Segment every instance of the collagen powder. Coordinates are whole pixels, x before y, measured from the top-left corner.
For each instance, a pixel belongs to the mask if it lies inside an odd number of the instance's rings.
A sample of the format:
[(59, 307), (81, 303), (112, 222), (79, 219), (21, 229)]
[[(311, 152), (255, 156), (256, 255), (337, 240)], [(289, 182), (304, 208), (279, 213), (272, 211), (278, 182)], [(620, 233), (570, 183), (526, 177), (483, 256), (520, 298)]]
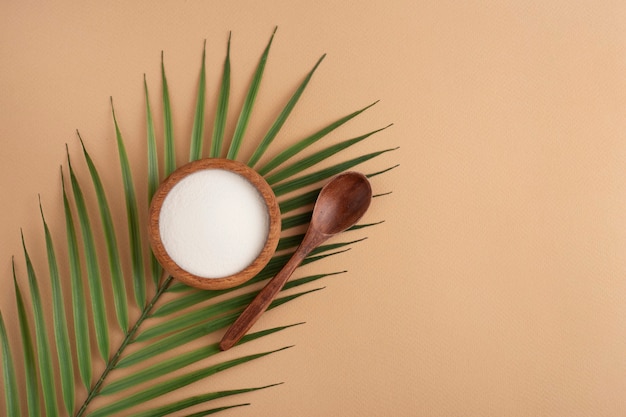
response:
[(164, 200), (159, 216), (159, 229), (163, 246), (172, 260), (189, 273), (205, 278), (221, 278), (240, 272), (253, 262), (263, 249), (269, 232), (269, 217), (266, 204), (258, 190), (246, 179), (240, 175), (223, 169), (207, 169), (195, 172), (180, 180), (170, 191)]

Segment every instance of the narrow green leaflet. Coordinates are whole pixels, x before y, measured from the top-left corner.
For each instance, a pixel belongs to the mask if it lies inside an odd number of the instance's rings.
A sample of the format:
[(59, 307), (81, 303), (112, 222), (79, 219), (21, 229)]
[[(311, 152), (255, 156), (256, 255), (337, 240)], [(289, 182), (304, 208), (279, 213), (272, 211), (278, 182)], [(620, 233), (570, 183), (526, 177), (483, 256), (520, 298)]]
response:
[[(169, 349), (173, 349), (228, 326), (234, 322), (244, 308), (239, 309), (241, 310), (220, 317), (203, 324), (193, 327), (188, 328), (172, 335), (155, 341), (128, 355), (120, 360), (117, 365), (118, 368), (124, 368), (132, 366), (143, 361), (154, 357)], [(282, 297), (273, 301), (267, 309), (270, 310), (304, 295), (321, 290), (319, 288), (302, 292)]]
[(247, 94), (237, 122), (227, 157), (229, 159), (236, 160), (251, 114), (254, 103), (258, 92), (272, 42), (277, 29), (275, 28), (264, 51), (254, 74), (253, 79)]
[(82, 147), (84, 156), (89, 170), (97, 197), (100, 216), (104, 234), (108, 257), (107, 257), (114, 297), (114, 304), (119, 325), (125, 333), (128, 329), (128, 304), (118, 246), (112, 217), (102, 182), (95, 166), (84, 145), (82, 138), (78, 135)]
[(70, 180), (71, 184), (78, 216), (79, 223), (82, 234), (83, 249), (87, 272), (87, 280), (89, 285), (90, 295), (97, 345), (102, 358), (106, 361), (109, 353), (109, 339), (107, 318), (102, 283), (93, 233), (90, 223), (84, 197), (72, 167), (68, 152), (68, 163), (70, 174)]
[(302, 241), (304, 237), (304, 234), (297, 234), (299, 235), (294, 235), (290, 236), (280, 239), (276, 249), (277, 252), (280, 251), (294, 247), (297, 247)]
[(266, 177), (267, 182), (271, 185), (289, 178), (321, 162), (345, 149), (346, 149), (391, 126), (390, 124), (388, 126), (348, 140), (335, 144), (298, 161), (280, 170), (273, 174)]
[(281, 211), (281, 214), (283, 214), (314, 203), (316, 200), (322, 188), (318, 188), (279, 202), (279, 207)]
[[(162, 317), (188, 308), (200, 303), (211, 299), (227, 292), (229, 290), (225, 290), (221, 291), (194, 291), (188, 294), (182, 295), (178, 298), (171, 301), (154, 311), (151, 317)], [(268, 274), (259, 278), (255, 277), (256, 278), (247, 282), (251, 284), (270, 277), (272, 275)], [(320, 274), (312, 276), (321, 278), (335, 274), (331, 273), (329, 274)], [(292, 246), (296, 246), (303, 237), (299, 235), (299, 240)], [(239, 287), (240, 289), (243, 285)]]
[(2, 347), (2, 361), (3, 377), (5, 392), (5, 401), (7, 416), (20, 416), (21, 414), (19, 401), (20, 400), (17, 388), (17, 383), (13, 359), (10, 347), (3, 317), (0, 311), (0, 344)]
[(137, 304), (141, 309), (145, 305), (146, 297), (145, 269), (143, 262), (143, 253), (141, 239), (141, 230), (136, 195), (133, 183), (131, 170), (120, 129), (116, 118), (112, 100), (111, 101), (111, 107), (115, 130), (123, 182), (126, 205), (128, 225), (129, 240), (131, 247), (131, 253), (134, 293)]
[(265, 165), (257, 170), (260, 175), (265, 175), (281, 164), (289, 160), (294, 156), (307, 148), (334, 130), (376, 104), (378, 101), (373, 103), (342, 118), (334, 122), (315, 133), (305, 138), (281, 152), (273, 158)]
[(61, 169), (61, 178), (64, 210), (66, 229), (67, 245), (72, 295), (72, 309), (74, 321), (74, 337), (76, 345), (77, 363), (80, 375), (84, 386), (88, 390), (90, 386), (92, 372), (88, 320), (86, 302), (80, 262), (76, 232), (68, 198), (65, 188), (65, 182), (63, 176), (63, 172)]
[(248, 162), (248, 166), (252, 167), (257, 163), (274, 139), (282, 127), (304, 91), (310, 80), (313, 74), (320, 64), (326, 55), (324, 54), (317, 62), (313, 68), (308, 74), (292, 96), (271, 127), (265, 136), (261, 141), (252, 156)]
[[(133, 341), (138, 342), (149, 340), (156, 337), (172, 333), (208, 321), (208, 320), (244, 307), (248, 305), (256, 295), (256, 291), (251, 293), (241, 294), (208, 306), (184, 314), (173, 318), (148, 328)], [(282, 289), (286, 290), (311, 281), (305, 281), (295, 280), (290, 282)]]
[(396, 168), (400, 165), (398, 164), (397, 164), (383, 170), (368, 174), (365, 175), (367, 176), (365, 177), (370, 178), (383, 174)]
[(380, 155), (387, 152), (393, 151), (398, 148), (392, 148), (381, 151), (374, 152), (337, 164), (325, 169), (282, 183), (273, 187), (274, 193), (278, 196), (288, 193), (329, 178), (346, 170)]
[[(251, 388), (214, 392), (209, 393), (186, 398), (168, 405), (157, 408), (144, 412), (134, 414), (133, 417), (161, 417), (170, 415), (174, 413), (196, 405), (204, 403), (221, 398), (269, 388), (280, 384), (273, 384), (261, 387)], [(226, 407), (231, 409), (232, 406)]]
[(61, 378), (61, 389), (66, 410), (70, 415), (74, 409), (75, 389), (73, 370), (73, 364), (67, 326), (67, 321), (64, 308), (64, 300), (53, 242), (40, 202), (40, 208), (44, 230), (49, 271), (52, 291), (53, 311), (53, 321), (60, 376)]
[(210, 319), (238, 308), (244, 307), (250, 303), (254, 297), (254, 294), (243, 294), (206, 307), (201, 310), (193, 311), (173, 318), (148, 328), (142, 332), (135, 338), (134, 342), (142, 342), (148, 340), (193, 326), (207, 321)]
[[(151, 317), (162, 317), (180, 310), (198, 302), (204, 301), (253, 284), (273, 276), (284, 266), (293, 253), (274, 256), (269, 262), (255, 277), (243, 284), (237, 287), (229, 289), (217, 291), (201, 291), (186, 287), (189, 291), (189, 293), (171, 301), (156, 309), (151, 315)], [(301, 239), (295, 241), (290, 237), (282, 237), (278, 244), (281, 250), (295, 247), (300, 243)], [(313, 257), (309, 257), (303, 261), (302, 265), (313, 262), (319, 258)], [(323, 250), (328, 247), (322, 247)]]
[(113, 415), (119, 415), (118, 413), (129, 408), (143, 403), (177, 389), (179, 389), (219, 372), (230, 368), (283, 350), (290, 347), (281, 348), (281, 349), (245, 356), (193, 371), (183, 375), (154, 385), (129, 397), (124, 398), (109, 405), (96, 410), (91, 413), (89, 417), (101, 417)]
[(163, 52), (161, 54), (161, 68), (162, 90), (163, 117), (164, 121), (164, 174), (167, 176), (176, 169), (176, 164), (174, 138), (172, 115), (169, 93), (169, 89), (165, 71)]
[(42, 306), (41, 297), (34, 269), (24, 241), (24, 237), (22, 233), (22, 243), (25, 259), (30, 290), (35, 326), (35, 330), (40, 380), (43, 396), (46, 415), (55, 417), (58, 413), (58, 407), (56, 397), (53, 369), (52, 370), (51, 348), (45, 322), (45, 313)]
[[(149, 340), (159, 336), (182, 330), (188, 327), (202, 323), (210, 319), (248, 305), (256, 295), (256, 292), (239, 295), (205, 307), (201, 309), (195, 310), (173, 318), (147, 328), (135, 338), (134, 342), (139, 342)], [(317, 249), (312, 253), (316, 254), (344, 247), (360, 241), (359, 239), (351, 242), (344, 242), (324, 245)], [(286, 290), (312, 281), (307, 277), (290, 281), (282, 289)], [(322, 278), (327, 275), (315, 275), (316, 279)], [(268, 278), (275, 274), (268, 274), (262, 278)], [(255, 278), (254, 282), (260, 281)], [(250, 282), (245, 284), (250, 286)]]
[(301, 213), (287, 217), (283, 217), (281, 221), (281, 226), (283, 230), (295, 227), (301, 225), (309, 223), (311, 219), (312, 215), (312, 210), (307, 212)]
[[(279, 207), (282, 214), (301, 208), (305, 206), (313, 204), (316, 200), (322, 188), (318, 188), (313, 190), (309, 191), (303, 193), (283, 200), (279, 202)], [(374, 173), (366, 174), (366, 177), (371, 178), (382, 174), (394, 169), (400, 165), (396, 163), (396, 165)], [(394, 149), (390, 149), (383, 152), (389, 151)]]
[(362, 224), (358, 224), (353, 226), (348, 229), (348, 231), (354, 230), (358, 230), (364, 228), (378, 225), (384, 223), (384, 219), (383, 221), (374, 222), (372, 223)]
[(157, 149), (154, 122), (151, 109), (148, 88), (146, 78), (144, 73), (144, 86), (145, 104), (146, 124), (148, 163), (148, 201), (150, 201), (159, 185), (159, 171)]
[(242, 403), (244, 404), (239, 404), (227, 406), (220, 407), (202, 411), (200, 412), (193, 413), (186, 416), (184, 417), (203, 417), (223, 411), (234, 408), (236, 408), (244, 406), (248, 406), (251, 404), (249, 403)]
[[(178, 355), (160, 362), (128, 376), (115, 381), (101, 389), (100, 395), (108, 395), (138, 386), (139, 385), (152, 381), (159, 377), (183, 368), (221, 352), (219, 345), (216, 343), (195, 349), (195, 350)], [(240, 342), (240, 344), (254, 340), (280, 331), (293, 326), (282, 326), (250, 334), (246, 335)]]
[(191, 139), (190, 152), (189, 160), (192, 161), (197, 160), (202, 158), (202, 150), (204, 130), (204, 115), (206, 86), (206, 68), (205, 64), (206, 42), (205, 40), (202, 57), (202, 63), (198, 88), (195, 113)]
[(30, 417), (41, 417), (41, 407), (39, 395), (40, 393), (37, 381), (36, 363), (34, 350), (30, 328), (21, 291), (17, 283), (14, 261), (12, 259), (12, 266), (14, 286), (15, 291), (18, 314), (24, 359), (25, 380), (28, 415)]
[(226, 293), (230, 291), (226, 290), (208, 291), (195, 290), (187, 294), (182, 295), (170, 301), (156, 309), (151, 315), (151, 317), (163, 317), (168, 315), (185, 309), (196, 304), (213, 298)]
[(210, 157), (216, 158), (221, 156), (223, 139), (226, 125), (230, 90), (230, 50), (231, 34), (229, 33), (226, 56), (223, 69), (222, 81), (219, 94), (218, 104), (216, 112), (211, 144)]
[[(144, 74), (144, 88), (146, 108), (147, 143), (148, 159), (148, 202), (150, 202), (159, 185), (160, 180), (159, 175), (159, 168), (154, 123), (150, 103), (147, 82)], [(151, 252), (150, 258), (151, 272), (154, 285), (158, 285), (158, 281), (162, 271), (162, 268)]]

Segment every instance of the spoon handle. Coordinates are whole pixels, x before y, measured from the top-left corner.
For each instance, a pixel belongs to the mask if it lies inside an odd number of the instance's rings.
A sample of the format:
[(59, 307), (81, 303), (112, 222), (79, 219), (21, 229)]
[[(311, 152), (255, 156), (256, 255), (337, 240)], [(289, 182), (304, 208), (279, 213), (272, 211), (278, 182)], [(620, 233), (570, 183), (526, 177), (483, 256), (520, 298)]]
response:
[(221, 350), (225, 351), (229, 349), (239, 341), (248, 331), (265, 311), (292, 274), (312, 249), (317, 245), (305, 238), (305, 239), (279, 273), (272, 278), (253, 300), (237, 319), (229, 328), (223, 337), (219, 345)]

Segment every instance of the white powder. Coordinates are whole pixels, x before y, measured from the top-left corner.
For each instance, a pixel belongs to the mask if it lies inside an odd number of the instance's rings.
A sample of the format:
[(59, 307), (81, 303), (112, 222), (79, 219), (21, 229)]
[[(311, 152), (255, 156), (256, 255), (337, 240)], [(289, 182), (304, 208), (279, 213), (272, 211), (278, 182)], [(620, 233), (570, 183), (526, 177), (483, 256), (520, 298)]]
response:
[(254, 261), (264, 247), (269, 231), (269, 216), (265, 202), (256, 188), (245, 178), (235, 173), (221, 169), (208, 169), (195, 172), (182, 179), (171, 189), (164, 201), (160, 212), (159, 225), (162, 243), (170, 257), (183, 269), (195, 275), (205, 278), (221, 278), (240, 272)]

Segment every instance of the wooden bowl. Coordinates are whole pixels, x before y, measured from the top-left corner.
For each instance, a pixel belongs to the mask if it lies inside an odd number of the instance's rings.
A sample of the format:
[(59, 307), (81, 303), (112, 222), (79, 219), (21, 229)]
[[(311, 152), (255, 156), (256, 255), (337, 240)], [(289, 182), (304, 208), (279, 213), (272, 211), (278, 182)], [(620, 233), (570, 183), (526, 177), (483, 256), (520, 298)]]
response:
[[(174, 171), (158, 188), (152, 200), (149, 211), (149, 232), (151, 247), (156, 258), (167, 272), (187, 285), (198, 288), (212, 290), (230, 288), (242, 284), (256, 275), (269, 261), (275, 252), (279, 239), (281, 228), (280, 210), (275, 196), (270, 186), (261, 175), (251, 168), (239, 162), (226, 159), (210, 158), (195, 161), (187, 164)], [(267, 238), (259, 255), (243, 270), (228, 276), (216, 278), (198, 276), (184, 269), (173, 260), (168, 253), (161, 238), (160, 221), (161, 209), (166, 198), (174, 186), (189, 175), (200, 171), (214, 169), (225, 170), (240, 175), (256, 188), (266, 205), (269, 222), (269, 228)]]

